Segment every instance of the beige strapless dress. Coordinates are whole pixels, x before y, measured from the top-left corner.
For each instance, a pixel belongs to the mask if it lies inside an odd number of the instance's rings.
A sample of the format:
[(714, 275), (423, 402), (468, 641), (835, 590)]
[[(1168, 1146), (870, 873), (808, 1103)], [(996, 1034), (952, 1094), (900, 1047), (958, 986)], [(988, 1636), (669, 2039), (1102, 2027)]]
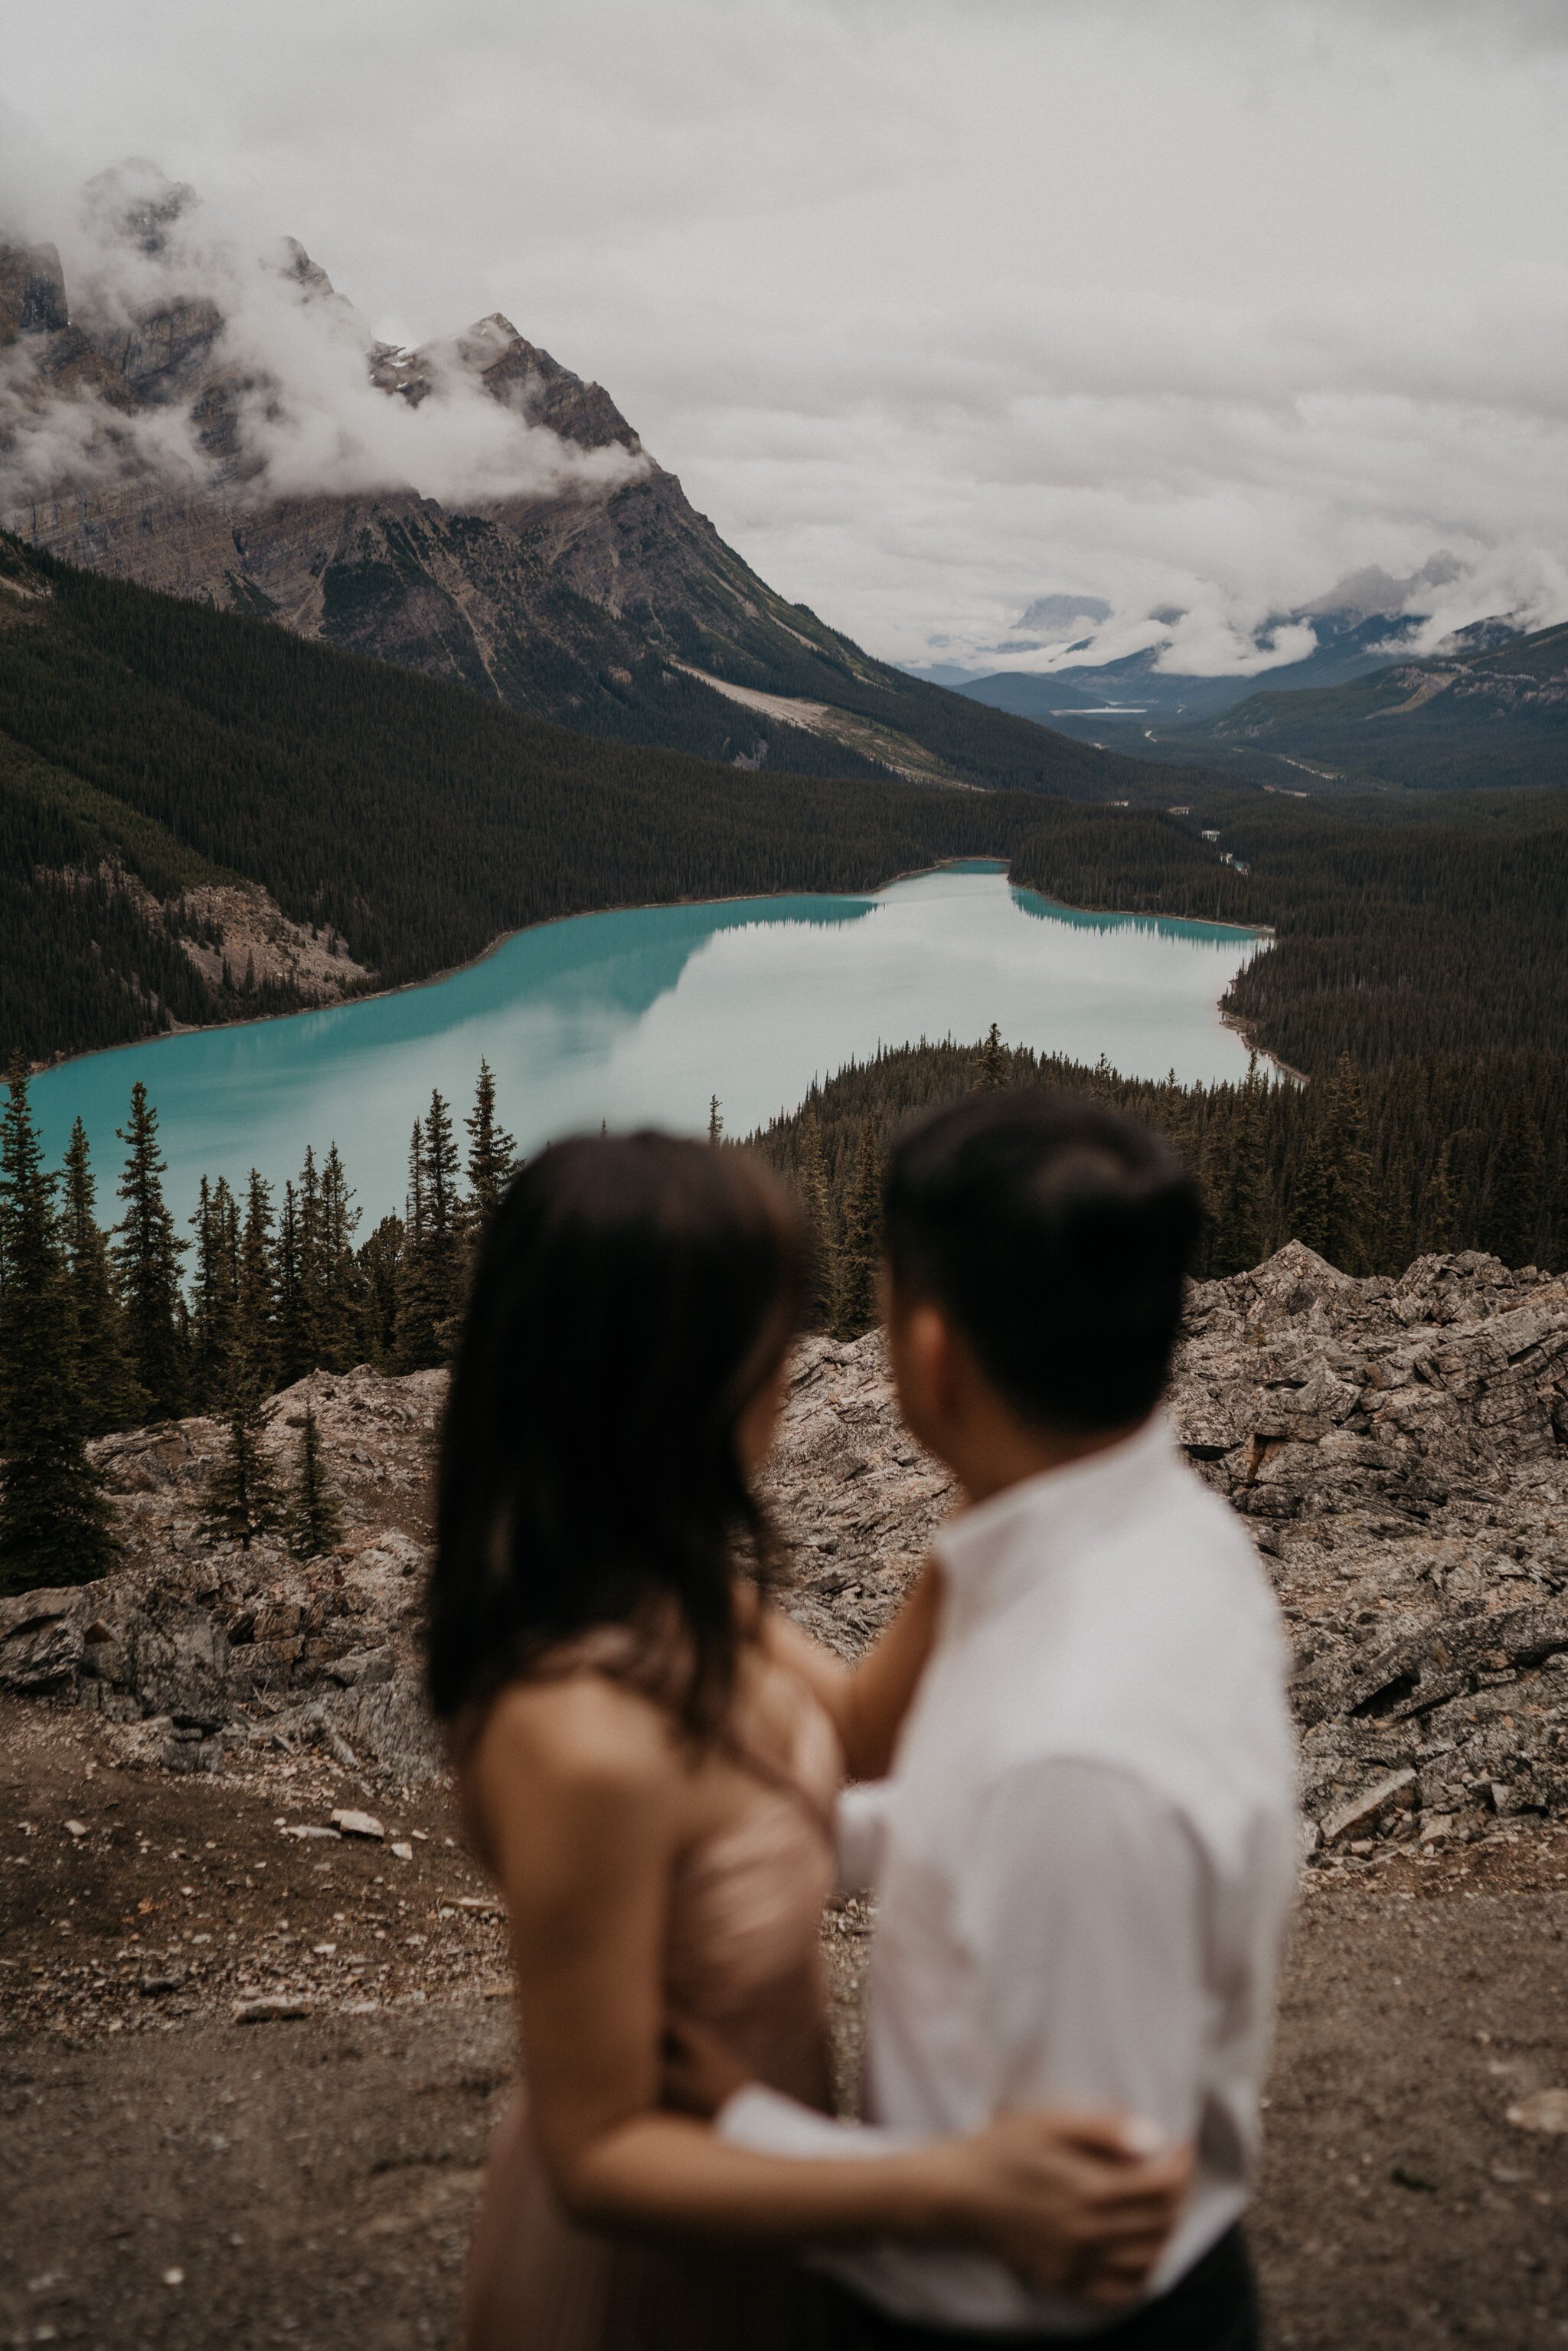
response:
[[(788, 1720), (732, 1721), (723, 1742), (727, 1757), (743, 1767), (751, 1794), (727, 1827), (690, 1851), (673, 1887), (664, 1975), (669, 2005), (720, 2034), (762, 2081), (827, 2111), (831, 2105), (820, 1915), (832, 1885), (831, 1809), (841, 1778), (841, 1757), (831, 1725), (805, 1685), (789, 1677)], [(535, 2149), (521, 2094), (498, 2126), (488, 2162), (465, 2295), (464, 2351), (815, 2351), (828, 2340), (819, 2292), (808, 2275), (779, 2253), (723, 2246), (664, 2246), (583, 2231), (560, 2211)]]

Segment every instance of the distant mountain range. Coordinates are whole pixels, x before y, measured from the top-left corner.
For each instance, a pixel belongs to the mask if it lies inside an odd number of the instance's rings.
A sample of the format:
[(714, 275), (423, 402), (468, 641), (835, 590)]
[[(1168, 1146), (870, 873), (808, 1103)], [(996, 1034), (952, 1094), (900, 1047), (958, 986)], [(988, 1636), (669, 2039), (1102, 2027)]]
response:
[(1390, 784), (1426, 789), (1568, 786), (1568, 623), (1497, 643), (1469, 644), (1439, 657), (1386, 664), (1350, 683), (1303, 690), (1255, 692), (1207, 724), (1160, 729), (1144, 749), (1179, 762), (1198, 760), (1297, 789)]
[[(1394, 786), (1424, 789), (1568, 786), (1568, 625), (1526, 634), (1500, 615), (1461, 629), (1436, 654), (1400, 657), (1397, 648), (1422, 630), (1421, 591), (1440, 588), (1453, 577), (1452, 559), (1440, 555), (1409, 579), (1397, 580), (1375, 568), (1354, 575), (1315, 603), (1278, 618), (1259, 632), (1261, 643), (1285, 624), (1309, 624), (1317, 641), (1310, 655), (1252, 675), (1198, 676), (1161, 670), (1162, 644), (1113, 661), (1074, 663), (1048, 673), (1001, 672), (980, 677), (944, 670), (958, 692), (1103, 748), (1306, 791)], [(1058, 630), (1069, 614), (1088, 613), (1092, 598), (1041, 598), (1019, 621), (1019, 652), (1026, 622)]]
[[(104, 175), (88, 191), (90, 266), (78, 300), (52, 246), (0, 246), (0, 525), (61, 559), (444, 678), (586, 733), (653, 744), (744, 767), (1003, 786), (1095, 799), (1126, 788), (1076, 744), (883, 664), (759, 579), (649, 454), (613, 402), (493, 314), (449, 342), (407, 351), (379, 341), (298, 245), (222, 265), (193, 193), (139, 163)], [(431, 448), (454, 424), (496, 451), (496, 475), (436, 498), (397, 485), (395, 466), (340, 482), (343, 402), (362, 435), (416, 414)], [(521, 486), (506, 479), (510, 433)]]
[[(1202, 676), (1159, 670), (1162, 648), (1156, 645), (1104, 664), (1074, 664), (1044, 674), (1003, 671), (956, 687), (978, 701), (1090, 739), (1141, 744), (1145, 728), (1157, 723), (1214, 717), (1257, 690), (1260, 679), (1255, 675)], [(1313, 621), (1318, 643), (1312, 655), (1265, 672), (1269, 690), (1345, 684), (1386, 664), (1390, 641), (1415, 633), (1416, 620), (1328, 612)]]
[[(1258, 672), (1204, 676), (1160, 667), (1169, 638), (1116, 660), (1071, 663), (1045, 674), (1009, 670), (973, 675), (946, 665), (920, 672), (980, 701), (1090, 741), (1158, 758), (1168, 730), (1208, 724), (1259, 695), (1340, 688), (1380, 671), (1425, 624), (1424, 599), (1456, 577), (1455, 559), (1440, 552), (1411, 576), (1398, 580), (1376, 566), (1357, 572), (1314, 602), (1271, 617), (1255, 632), (1260, 653), (1270, 651), (1281, 630), (1307, 625), (1317, 641), (1311, 654)], [(1013, 638), (998, 652), (1042, 651), (1063, 637), (1062, 624), (1074, 613), (1096, 623), (1109, 609), (1093, 598), (1054, 596), (1038, 600), (1021, 615)], [(1454, 650), (1466, 653), (1504, 643), (1520, 632), (1500, 617), (1460, 632)], [(1067, 651), (1091, 650), (1092, 634)], [(1030, 629), (1043, 631), (1039, 643), (1030, 641)], [(1182, 756), (1199, 756), (1189, 745)]]

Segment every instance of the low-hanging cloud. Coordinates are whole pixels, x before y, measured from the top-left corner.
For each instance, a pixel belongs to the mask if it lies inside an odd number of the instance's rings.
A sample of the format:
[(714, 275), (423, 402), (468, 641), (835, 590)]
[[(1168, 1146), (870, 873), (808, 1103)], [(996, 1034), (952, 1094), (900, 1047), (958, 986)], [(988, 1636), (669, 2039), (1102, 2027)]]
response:
[[(366, 496), (410, 490), (461, 510), (503, 499), (601, 492), (644, 468), (645, 459), (619, 444), (584, 450), (485, 391), (475, 367), (505, 347), (506, 331), (490, 321), (473, 337), (434, 344), (415, 355), (382, 354), (382, 371), (418, 375), (417, 402), (373, 380), (368, 360), (376, 340), (362, 317), (292, 241), (249, 238), (152, 164), (136, 160), (98, 175), (56, 232), (74, 325), (122, 374), (79, 372), (63, 392), (40, 380), (31, 337), (0, 353), (0, 507), (12, 510), (62, 487), (100, 489), (130, 476), (152, 474), (177, 491), (215, 490), (231, 506), (319, 496)], [(37, 204), (11, 235), (35, 227)]]

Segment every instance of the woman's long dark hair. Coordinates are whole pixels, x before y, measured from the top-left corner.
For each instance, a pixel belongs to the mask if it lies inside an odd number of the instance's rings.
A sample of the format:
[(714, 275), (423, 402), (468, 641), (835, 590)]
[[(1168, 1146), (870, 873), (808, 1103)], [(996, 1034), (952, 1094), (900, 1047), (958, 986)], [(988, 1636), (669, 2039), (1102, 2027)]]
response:
[(737, 1424), (778, 1366), (799, 1323), (804, 1273), (801, 1231), (789, 1205), (761, 1167), (743, 1153), (644, 1132), (623, 1137), (572, 1140), (549, 1148), (512, 1182), (482, 1247), (444, 1420), (428, 1638), (427, 1689), (439, 1719), (469, 1717), (551, 1646), (598, 1626), (624, 1625), (647, 1641), (678, 1633), (689, 1665), (677, 1702), (687, 1726), (699, 1734), (716, 1725), (732, 1686), (738, 1636), (734, 1575), (743, 1554), (765, 1576), (773, 1560), (773, 1537), (737, 1458)]

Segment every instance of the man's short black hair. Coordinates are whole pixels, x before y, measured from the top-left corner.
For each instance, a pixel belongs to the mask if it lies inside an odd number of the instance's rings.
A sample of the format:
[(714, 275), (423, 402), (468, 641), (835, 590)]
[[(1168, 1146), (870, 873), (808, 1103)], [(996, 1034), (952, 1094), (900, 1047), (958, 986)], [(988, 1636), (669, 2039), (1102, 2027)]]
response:
[(1003, 1399), (1026, 1422), (1079, 1432), (1127, 1426), (1147, 1416), (1164, 1389), (1181, 1317), (1184, 1278), (1203, 1217), (1197, 1188), (1164, 1141), (1131, 1119), (1069, 1094), (1021, 1089), (977, 1093), (922, 1121), (894, 1144), (884, 1187), (885, 1239), (895, 1293), (927, 1299), (944, 1310)]

